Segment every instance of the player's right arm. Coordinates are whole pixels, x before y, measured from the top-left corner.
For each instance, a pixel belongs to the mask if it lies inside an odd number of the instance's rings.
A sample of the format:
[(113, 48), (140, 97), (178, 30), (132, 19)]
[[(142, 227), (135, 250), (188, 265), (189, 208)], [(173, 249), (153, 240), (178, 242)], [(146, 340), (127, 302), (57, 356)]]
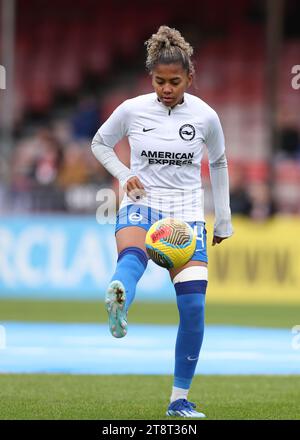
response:
[(115, 146), (122, 138), (128, 134), (128, 113), (125, 102), (119, 106), (99, 129), (94, 137), (92, 141), (91, 148), (94, 155), (97, 159), (106, 169), (109, 173), (119, 180), (120, 184), (129, 197), (134, 201), (144, 196), (144, 188), (138, 177), (131, 172), (131, 170), (122, 163), (114, 151)]

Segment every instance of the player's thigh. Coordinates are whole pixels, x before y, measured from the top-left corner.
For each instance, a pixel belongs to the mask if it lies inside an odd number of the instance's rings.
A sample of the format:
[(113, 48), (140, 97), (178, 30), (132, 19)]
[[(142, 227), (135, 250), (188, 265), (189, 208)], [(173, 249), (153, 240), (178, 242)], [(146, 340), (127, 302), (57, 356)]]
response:
[(196, 266), (202, 266), (207, 267), (207, 263), (206, 262), (198, 261), (189, 261), (189, 262), (182, 266), (178, 268), (173, 268), (169, 269), (169, 274), (173, 282), (174, 277), (178, 274), (183, 270), (189, 267)]
[(183, 270), (189, 267), (196, 266), (201, 266), (207, 267), (207, 260), (208, 262), (207, 253), (207, 232), (205, 227), (205, 223), (201, 221), (196, 221), (194, 222), (188, 222), (194, 231), (196, 235), (196, 248), (194, 253), (191, 259), (184, 265), (178, 268), (174, 269), (175, 268), (169, 269), (169, 274), (173, 282), (174, 277), (180, 273)]
[(145, 243), (145, 239), (147, 232), (144, 228), (136, 226), (128, 226), (130, 227), (125, 227), (119, 230), (116, 234), (116, 239), (118, 254), (124, 249), (128, 247), (137, 247), (141, 249), (146, 253)]

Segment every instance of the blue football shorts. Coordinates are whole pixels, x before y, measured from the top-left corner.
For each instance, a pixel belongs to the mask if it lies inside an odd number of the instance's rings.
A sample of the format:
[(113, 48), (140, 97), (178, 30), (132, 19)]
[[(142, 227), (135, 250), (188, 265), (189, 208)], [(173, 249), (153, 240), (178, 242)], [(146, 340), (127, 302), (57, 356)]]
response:
[[(124, 207), (117, 213), (115, 232), (116, 233), (120, 230), (126, 227), (135, 226), (141, 227), (147, 231), (150, 229), (151, 225), (165, 217), (161, 211), (158, 211), (150, 207), (143, 205), (132, 204)], [(205, 222), (199, 221), (195, 221), (191, 222), (187, 222), (197, 233), (196, 249), (190, 261), (195, 261), (208, 262), (207, 251), (207, 232), (205, 226)]]

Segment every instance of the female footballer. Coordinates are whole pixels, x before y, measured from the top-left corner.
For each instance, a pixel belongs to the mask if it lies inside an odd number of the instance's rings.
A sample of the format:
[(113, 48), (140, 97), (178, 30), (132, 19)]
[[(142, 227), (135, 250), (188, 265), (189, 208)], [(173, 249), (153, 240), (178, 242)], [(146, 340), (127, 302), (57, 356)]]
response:
[[(189, 262), (180, 268), (168, 270), (175, 288), (180, 320), (175, 347), (175, 364), (174, 379), (170, 402), (166, 414), (170, 416), (195, 417), (206, 417), (203, 413), (196, 411), (194, 403), (188, 401), (188, 394), (196, 367), (203, 339), (204, 325), (205, 297), (207, 285), (207, 260), (203, 194), (201, 182), (201, 161), (205, 144), (207, 148), (215, 211), (215, 221), (212, 245), (217, 244), (232, 235), (228, 173), (223, 132), (216, 112), (201, 99), (185, 92), (193, 81), (194, 68), (191, 59), (193, 49), (177, 30), (162, 25), (158, 31), (146, 42), (147, 50), (146, 66), (151, 75), (154, 92), (127, 100), (118, 107), (96, 133), (92, 143), (92, 151), (101, 164), (115, 177), (119, 180), (125, 192), (116, 220), (116, 238), (118, 257), (116, 269), (106, 293), (106, 307), (109, 317), (110, 330), (113, 336), (119, 338), (127, 334), (127, 312), (135, 296), (136, 286), (145, 271), (148, 260), (145, 247), (145, 236), (151, 225), (163, 217), (172, 217), (188, 222), (197, 232), (197, 245), (193, 256)], [(114, 151), (114, 147), (123, 136), (128, 136), (131, 152), (131, 165), (129, 169), (119, 160)]]

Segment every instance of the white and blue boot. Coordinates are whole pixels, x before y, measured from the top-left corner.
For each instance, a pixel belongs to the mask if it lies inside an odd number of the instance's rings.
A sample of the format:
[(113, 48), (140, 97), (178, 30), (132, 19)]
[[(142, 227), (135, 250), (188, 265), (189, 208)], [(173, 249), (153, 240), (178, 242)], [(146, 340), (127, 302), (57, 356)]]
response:
[(202, 413), (195, 410), (196, 406), (193, 402), (189, 402), (185, 399), (178, 399), (170, 404), (166, 413), (167, 416), (180, 417), (187, 417), (192, 418), (190, 417), (199, 418), (206, 418), (205, 414)]
[(105, 299), (105, 306), (108, 313), (109, 319), (109, 328), (112, 335), (117, 338), (123, 338), (127, 333), (127, 312), (125, 307), (126, 295), (125, 289), (123, 283), (117, 280), (113, 280), (110, 284), (106, 292)]

